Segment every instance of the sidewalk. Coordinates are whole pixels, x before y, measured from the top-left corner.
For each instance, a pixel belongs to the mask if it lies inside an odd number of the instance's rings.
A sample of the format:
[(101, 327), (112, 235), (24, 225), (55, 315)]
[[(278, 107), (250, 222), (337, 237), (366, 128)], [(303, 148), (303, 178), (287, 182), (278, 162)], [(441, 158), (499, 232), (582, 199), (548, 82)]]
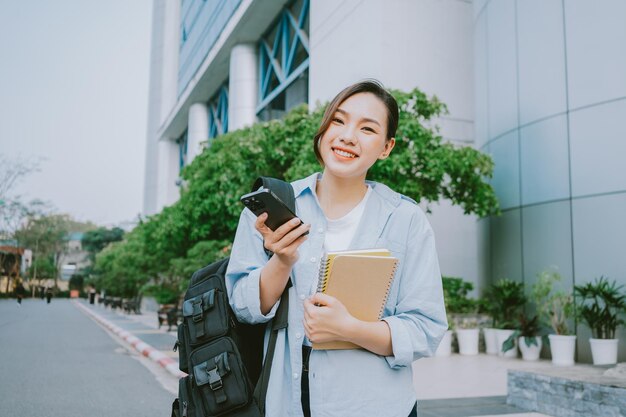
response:
[[(424, 358), (414, 363), (414, 384), (419, 402), (419, 417), (475, 417), (479, 416), (502, 417), (550, 417), (537, 413), (530, 413), (506, 404), (507, 382), (507, 369), (533, 369), (552, 366), (548, 361), (526, 362), (519, 359), (505, 359), (490, 355), (464, 356), (455, 354), (449, 357)], [(179, 378), (184, 375), (178, 368), (178, 353), (172, 350), (177, 338), (175, 328), (168, 332), (166, 325), (158, 329), (157, 312), (146, 312), (140, 315), (117, 312), (100, 305), (90, 305), (84, 300), (75, 300), (73, 304), (87, 315), (123, 339), (144, 356), (160, 365), (174, 377)]]
[(513, 406), (506, 404), (507, 386), (507, 369), (525, 370), (552, 367), (550, 361), (527, 362), (520, 359), (507, 359), (492, 355), (481, 354), (474, 356), (464, 356), (457, 354), (447, 357), (422, 358), (413, 364), (414, 376), (414, 385), (419, 403), (419, 417), (468, 417), (472, 416), (542, 417), (546, 415), (538, 413), (530, 413)]

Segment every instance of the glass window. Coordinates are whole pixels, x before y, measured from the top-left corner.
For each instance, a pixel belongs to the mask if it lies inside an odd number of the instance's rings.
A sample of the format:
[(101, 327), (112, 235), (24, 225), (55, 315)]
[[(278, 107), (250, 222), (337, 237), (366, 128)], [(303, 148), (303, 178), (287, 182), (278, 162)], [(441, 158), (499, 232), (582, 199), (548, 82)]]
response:
[(256, 111), (262, 121), (280, 117), (287, 111), (296, 105), (308, 101), (308, 86), (302, 83), (308, 84), (309, 46), (308, 36), (309, 28), (309, 0), (296, 0), (283, 9), (276, 20), (259, 42), (259, 66), (260, 70), (259, 85), (259, 104)]
[(222, 84), (218, 91), (208, 102), (209, 112), (209, 139), (210, 139), (225, 133), (228, 131), (228, 80)]
[(188, 134), (186, 130), (176, 141), (178, 145), (179, 149), (179, 173), (187, 163)]

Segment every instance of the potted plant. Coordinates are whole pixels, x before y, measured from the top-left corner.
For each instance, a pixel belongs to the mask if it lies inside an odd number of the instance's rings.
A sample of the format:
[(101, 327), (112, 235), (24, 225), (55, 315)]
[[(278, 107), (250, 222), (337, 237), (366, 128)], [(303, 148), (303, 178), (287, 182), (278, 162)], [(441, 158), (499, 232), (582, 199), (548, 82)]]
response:
[(496, 345), (498, 355), (506, 357), (517, 357), (516, 341), (514, 340), (513, 346), (507, 345), (504, 350), (504, 342), (511, 337), (515, 330), (517, 318), (521, 312), (526, 302), (526, 298), (524, 291), (523, 283), (514, 281), (509, 279), (502, 279), (491, 285), (487, 293), (488, 304), (488, 308), (493, 320), (493, 327), (498, 330), (495, 331)]
[(499, 312), (495, 311), (494, 304), (491, 302), (492, 296), (490, 289), (488, 289), (483, 300), (483, 309), (489, 316), (491, 323), (491, 327), (483, 327), (483, 333), (485, 344), (485, 353), (491, 355), (497, 355), (500, 350), (497, 344), (497, 339), (496, 335), (498, 330), (497, 326), (500, 319)]
[(621, 285), (617, 286), (616, 281), (611, 282), (603, 276), (591, 283), (574, 287), (578, 310), (578, 315), (590, 328), (593, 336), (590, 340), (593, 361), (594, 365), (617, 364), (618, 341), (615, 337), (616, 330), (619, 325), (624, 324), (624, 320), (620, 317), (626, 310), (626, 296)]
[(459, 353), (462, 355), (477, 355), (479, 350), (479, 335), (478, 318), (475, 313), (467, 313), (469, 314), (457, 315), (455, 318), (455, 331), (459, 348)]
[(477, 301), (469, 298), (468, 293), (473, 290), (473, 284), (456, 277), (443, 277), (444, 298), (451, 328), (455, 329), (456, 334), (459, 347), (459, 353), (463, 355), (474, 355), (478, 354), (478, 347), (479, 333), (477, 311)]
[(514, 348), (516, 340), (522, 355), (523, 360), (530, 361), (538, 360), (542, 346), (541, 327), (538, 314), (530, 317), (522, 313), (519, 317), (516, 329), (507, 340), (503, 343), (503, 351), (508, 351)]
[(537, 313), (542, 320), (549, 324), (554, 334), (548, 335), (552, 359), (552, 363), (556, 365), (567, 366), (574, 364), (574, 359), (576, 336), (570, 334), (568, 320), (573, 317), (574, 311), (574, 303), (573, 296), (562, 291), (554, 291), (554, 284), (561, 281), (561, 277), (559, 273), (555, 271), (546, 270), (538, 274), (538, 279), (532, 288), (532, 296), (537, 306)]

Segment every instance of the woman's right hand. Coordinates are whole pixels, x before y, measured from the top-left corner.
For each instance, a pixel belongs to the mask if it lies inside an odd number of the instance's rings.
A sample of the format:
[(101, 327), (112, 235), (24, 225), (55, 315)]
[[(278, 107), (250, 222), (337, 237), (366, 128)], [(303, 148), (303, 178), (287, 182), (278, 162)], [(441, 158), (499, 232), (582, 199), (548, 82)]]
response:
[(264, 247), (275, 255), (281, 263), (288, 267), (294, 266), (298, 259), (298, 249), (303, 242), (308, 238), (305, 234), (310, 228), (310, 224), (300, 224), (301, 220), (297, 218), (292, 219), (273, 231), (264, 223), (267, 218), (267, 213), (263, 213), (256, 218), (255, 227), (263, 237), (264, 241)]

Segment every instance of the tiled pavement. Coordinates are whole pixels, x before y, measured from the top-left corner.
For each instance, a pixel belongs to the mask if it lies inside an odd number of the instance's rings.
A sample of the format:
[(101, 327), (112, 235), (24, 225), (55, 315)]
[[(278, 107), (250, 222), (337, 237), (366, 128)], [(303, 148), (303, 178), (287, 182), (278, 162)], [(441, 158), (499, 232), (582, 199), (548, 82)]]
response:
[[(512, 359), (505, 359), (481, 354), (471, 357), (457, 355), (441, 358), (425, 358), (414, 363), (414, 381), (419, 401), (419, 417), (471, 417), (476, 416), (505, 417), (550, 417), (537, 413), (529, 413), (506, 404), (506, 372), (507, 368), (522, 369), (550, 365), (545, 361), (533, 363)], [(90, 305), (84, 300), (76, 300), (77, 307), (111, 331), (119, 335), (145, 356), (158, 363), (169, 371), (173, 378), (177, 378), (178, 373), (172, 363), (178, 361), (178, 354), (172, 349), (176, 340), (176, 330), (167, 331), (167, 326), (158, 329), (158, 323), (155, 311), (138, 315), (134, 314), (129, 315), (97, 305)]]
[(419, 401), (419, 417), (454, 417), (483, 416), (498, 417), (502, 416), (511, 417), (540, 417), (545, 415), (537, 413), (527, 413), (515, 407), (506, 404), (506, 396), (494, 396), (492, 397), (483, 397), (448, 399), (423, 400)]

